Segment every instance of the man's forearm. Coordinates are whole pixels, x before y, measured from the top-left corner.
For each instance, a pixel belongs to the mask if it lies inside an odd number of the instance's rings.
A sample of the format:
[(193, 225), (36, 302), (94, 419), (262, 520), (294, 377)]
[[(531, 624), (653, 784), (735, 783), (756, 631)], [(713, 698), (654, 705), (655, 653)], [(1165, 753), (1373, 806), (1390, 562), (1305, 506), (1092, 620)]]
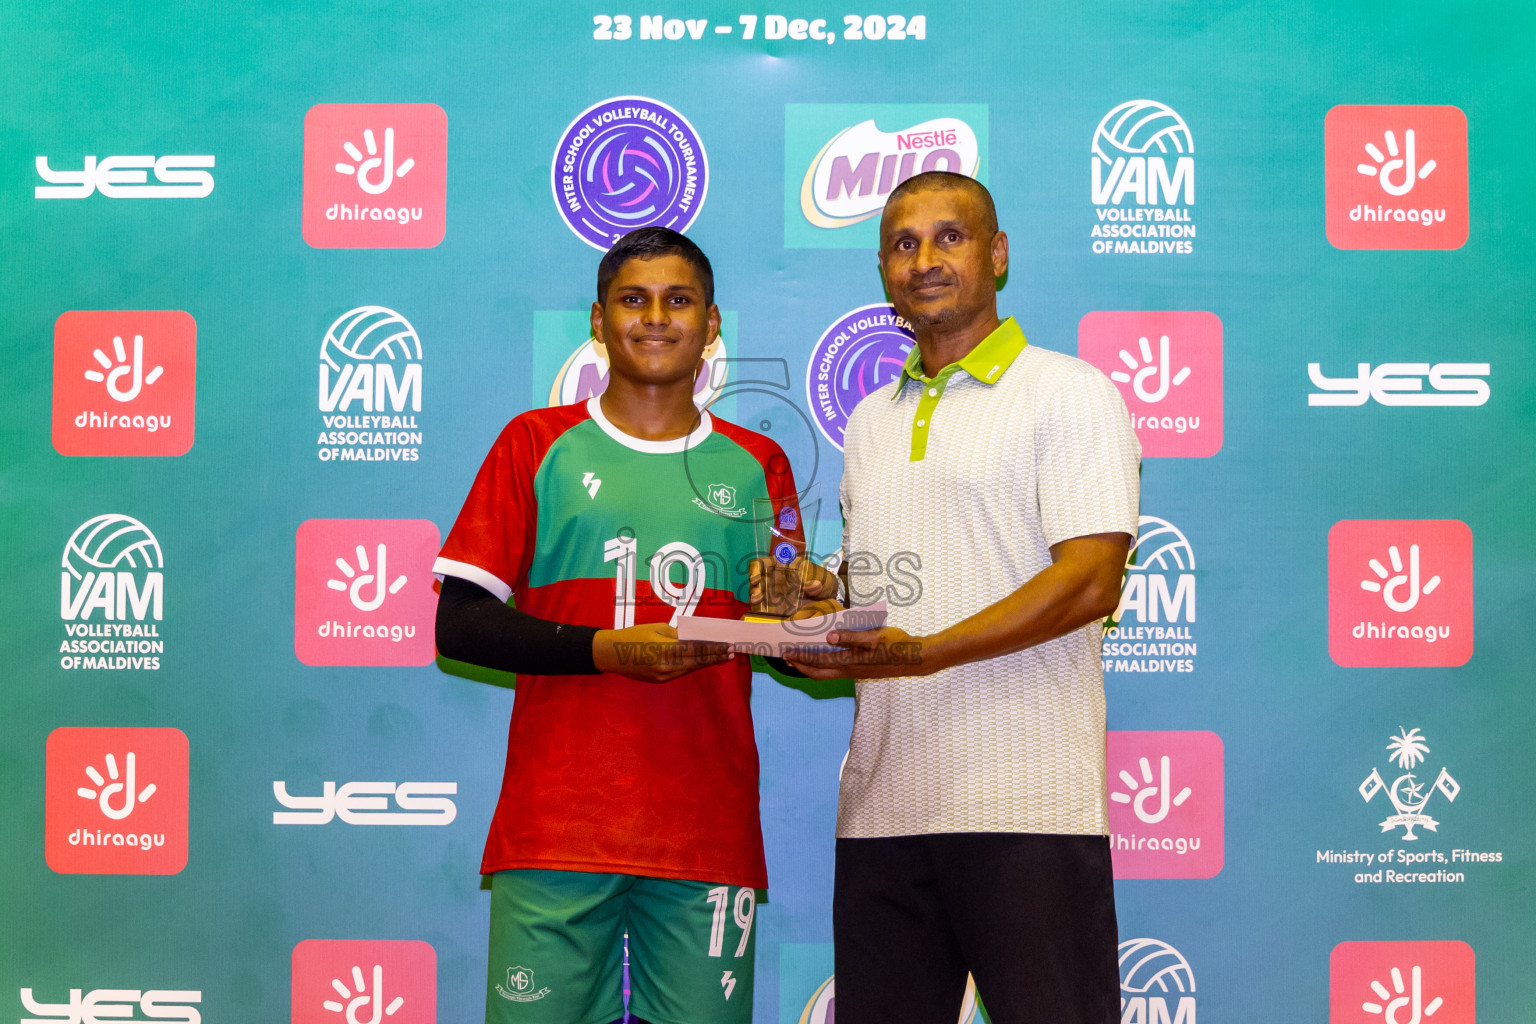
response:
[(514, 609), (478, 585), (450, 575), (442, 581), (436, 617), (436, 641), (438, 652), (449, 659), (508, 672), (559, 675), (592, 674), (598, 672), (593, 660), (592, 640), (597, 628), (548, 621)]
[(1062, 557), (1012, 593), (971, 616), (921, 640), (923, 669), (930, 671), (1000, 656), (1053, 640), (1112, 613), (1118, 603), (1124, 560), (1130, 537), (1117, 534), (1064, 542), (1072, 545), (1088, 544), (1088, 557)]

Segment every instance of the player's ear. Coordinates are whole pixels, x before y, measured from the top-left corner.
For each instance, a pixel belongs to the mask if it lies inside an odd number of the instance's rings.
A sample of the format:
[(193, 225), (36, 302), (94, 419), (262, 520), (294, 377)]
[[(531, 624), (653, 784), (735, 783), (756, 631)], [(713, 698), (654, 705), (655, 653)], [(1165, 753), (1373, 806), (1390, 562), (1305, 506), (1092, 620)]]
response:
[(602, 330), (603, 322), (603, 308), (601, 303), (594, 301), (592, 305), (590, 316), (590, 324), (593, 338), (602, 344), (603, 340)]
[(707, 317), (706, 348), (714, 343), (719, 336), (722, 317), (718, 306), (712, 303), (709, 307)]

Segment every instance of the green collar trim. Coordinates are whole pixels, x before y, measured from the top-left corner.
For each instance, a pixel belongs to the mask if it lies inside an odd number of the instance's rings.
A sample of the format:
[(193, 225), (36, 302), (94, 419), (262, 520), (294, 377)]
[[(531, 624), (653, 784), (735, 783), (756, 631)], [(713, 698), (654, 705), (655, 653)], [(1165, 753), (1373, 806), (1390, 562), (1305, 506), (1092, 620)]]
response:
[(957, 368), (965, 371), (976, 380), (987, 385), (995, 384), (1027, 346), (1027, 341), (1015, 319), (1009, 316), (962, 359), (946, 367), (932, 378), (923, 375), (921, 352), (915, 344), (910, 351), (898, 379), (898, 387), (893, 390), (892, 401), (901, 394), (908, 378), (924, 384), (941, 377), (947, 378)]

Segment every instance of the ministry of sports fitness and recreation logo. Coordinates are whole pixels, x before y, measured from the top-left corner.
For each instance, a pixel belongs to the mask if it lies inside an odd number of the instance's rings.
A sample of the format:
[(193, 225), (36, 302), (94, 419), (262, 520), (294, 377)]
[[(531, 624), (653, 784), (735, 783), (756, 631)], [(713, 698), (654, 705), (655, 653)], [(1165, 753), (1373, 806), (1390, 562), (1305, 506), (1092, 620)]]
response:
[(872, 248), (878, 243), (878, 219), (892, 190), (904, 180), (924, 171), (947, 171), (981, 179), (986, 173), (988, 106), (973, 104), (791, 104), (786, 106), (785, 195), (785, 246)]
[(1382, 832), (1387, 833), (1402, 828), (1401, 839), (1406, 842), (1420, 839), (1415, 829), (1438, 831), (1438, 822), (1425, 811), (1432, 797), (1439, 792), (1447, 802), (1454, 802), (1461, 788), (1446, 767), (1442, 767), (1432, 783), (1418, 778), (1414, 769), (1422, 763), (1429, 752), (1427, 741), (1419, 729), (1403, 729), (1386, 744), (1392, 763), (1402, 772), (1389, 785), (1375, 767), (1359, 787), (1360, 796), (1369, 804), (1378, 794), (1384, 793), (1394, 812), (1380, 823)]
[(417, 420), (421, 411), (423, 379), (422, 346), (416, 330), (402, 314), (383, 306), (365, 305), (343, 312), (327, 328), (320, 348), (318, 394), (322, 425), (316, 443), (320, 461), (418, 461), (423, 435)]
[(1469, 944), (1453, 941), (1352, 941), (1336, 944), (1330, 955), (1329, 988), (1330, 1024), (1475, 1024), (1475, 953)]
[(1114, 616), (1106, 625), (1102, 655), (1105, 671), (1134, 672), (1193, 672), (1198, 651), (1195, 637), (1197, 576), (1195, 555), (1189, 540), (1174, 524), (1157, 516), (1140, 516), (1138, 536), (1130, 551), (1120, 601)]
[(159, 631), (164, 609), (164, 560), (159, 541), (141, 521), (118, 512), (94, 516), (80, 525), (67, 540), (61, 562), (60, 613), (67, 633), (59, 648), (60, 666), (67, 669), (159, 669), (165, 645)]
[(1214, 313), (1206, 312), (1089, 312), (1079, 323), (1079, 356), (1109, 376), (1117, 385), (1125, 401), (1145, 457), (1208, 457), (1220, 450), (1223, 439), (1223, 390), (1222, 323)]
[(1144, 732), (1110, 731), (1107, 735), (1110, 839), (1115, 878), (1211, 878), (1220, 872), (1224, 862), (1224, 748), (1220, 737), (1211, 732)]
[(301, 1024), (436, 1024), (437, 982), (436, 950), (427, 942), (410, 940), (308, 940), (301, 941), (293, 950), (291, 961), (291, 1023)]
[(1332, 378), (1323, 374), (1321, 363), (1307, 364), (1309, 379), (1318, 390), (1308, 394), (1308, 406), (1355, 407), (1371, 402), (1390, 407), (1476, 407), (1486, 404), (1492, 393), (1486, 379), (1491, 371), (1490, 363), (1459, 363), (1393, 362), (1379, 364), (1373, 368), (1370, 363), (1358, 363), (1355, 376)]
[(446, 176), (447, 116), (440, 106), (428, 103), (409, 104), (317, 104), (305, 116), (302, 230), (306, 243), (315, 248), (432, 248), (442, 241), (446, 228)]
[(1167, 1022), (1171, 1024), (1197, 1024), (1196, 983), (1190, 964), (1176, 948), (1158, 939), (1142, 937), (1120, 942), (1118, 949), (1121, 996), (1121, 1020), (1125, 1022)]
[(1467, 116), (1455, 106), (1376, 105), (1342, 105), (1333, 107), (1325, 117), (1325, 179), (1326, 233), (1331, 244), (1340, 249), (1456, 249), (1466, 242), (1469, 230)]
[(1172, 108), (1155, 100), (1140, 99), (1123, 102), (1109, 111), (1096, 127), (1091, 144), (1091, 196), (1097, 218), (1090, 233), (1094, 253), (1192, 254), (1196, 228), (1192, 216), (1195, 199), (1195, 162), (1193, 137), (1184, 119)]
[[(96, 193), (111, 199), (193, 199), (207, 197), (214, 189), (214, 179), (209, 170), (215, 166), (214, 155), (116, 155), (99, 158), (94, 155), (84, 156), (82, 170), (53, 169), (46, 155), (35, 157), (36, 174), (50, 184), (34, 186), (34, 196), (38, 199), (84, 199)], [(151, 171), (155, 177), (155, 185), (147, 181)]]
[(23, 1019), (21, 1024), (96, 1024), (102, 1021), (158, 1021), (169, 1024), (200, 1024), (201, 1016), (198, 1007), (202, 1000), (202, 990), (80, 989), (69, 989), (66, 1003), (50, 1003), (40, 1000), (32, 987), (22, 987), (19, 993), (24, 1010), (32, 1016)]
[(878, 303), (856, 308), (834, 321), (823, 333), (812, 350), (806, 377), (807, 398), (817, 426), (828, 440), (841, 451), (849, 415), (861, 400), (897, 378), (916, 340), (910, 325), (890, 304)]
[(51, 732), (46, 743), (46, 762), (44, 842), (46, 862), (54, 872), (97, 874), (177, 874), (186, 866), (188, 843), (189, 750), (187, 737), (175, 728), (64, 728)]
[(178, 456), (191, 449), (194, 432), (196, 355), (196, 322), (184, 311), (71, 311), (60, 315), (55, 324), (52, 420), (52, 439), (55, 449), (66, 456)]
[(1473, 540), (1471, 528), (1458, 520), (1348, 520), (1335, 523), (1328, 536), (1329, 651), (1336, 664), (1349, 667), (1394, 666), (1457, 666), (1465, 664), (1473, 654)]
[(430, 664), (435, 656), (433, 630), (436, 602), (431, 567), (441, 544), (437, 526), (425, 520), (314, 520), (301, 523), (296, 538), (294, 649), (299, 660), (308, 665), (415, 666)]
[(620, 96), (598, 102), (580, 113), (562, 133), (551, 164), (551, 182), (555, 203), (568, 227), (582, 240), (604, 252), (625, 234), (640, 227), (661, 226), (685, 233), (699, 215), (708, 191), (708, 160), (700, 135), (680, 112), (657, 100), (639, 96)]

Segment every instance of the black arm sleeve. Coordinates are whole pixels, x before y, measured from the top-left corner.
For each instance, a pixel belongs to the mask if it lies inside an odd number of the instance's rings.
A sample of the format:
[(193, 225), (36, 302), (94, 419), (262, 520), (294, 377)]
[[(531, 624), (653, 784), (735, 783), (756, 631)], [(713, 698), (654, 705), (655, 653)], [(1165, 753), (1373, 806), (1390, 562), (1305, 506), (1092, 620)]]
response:
[(448, 659), (513, 673), (565, 675), (597, 674), (592, 648), (598, 628), (553, 622), (516, 610), (476, 584), (454, 576), (444, 576), (441, 586), (435, 626), (437, 650)]

